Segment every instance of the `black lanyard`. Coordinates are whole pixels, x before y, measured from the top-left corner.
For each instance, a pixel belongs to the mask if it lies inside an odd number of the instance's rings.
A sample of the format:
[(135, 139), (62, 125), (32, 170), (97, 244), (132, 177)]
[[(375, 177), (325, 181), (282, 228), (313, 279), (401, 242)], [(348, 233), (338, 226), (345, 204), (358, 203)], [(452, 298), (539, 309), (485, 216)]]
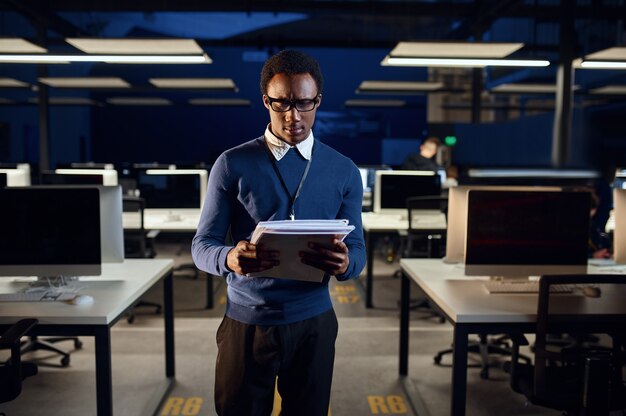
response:
[(295, 203), (299, 195), (308, 173), (311, 163), (313, 156), (313, 147), (311, 150), (311, 154), (309, 158), (300, 182), (294, 195), (291, 195), (287, 186), (279, 170), (274, 156), (269, 148), (268, 144), (266, 143), (266, 147), (275, 172), (282, 186), (289, 198), (291, 207), (289, 216), (291, 220), (295, 220)]

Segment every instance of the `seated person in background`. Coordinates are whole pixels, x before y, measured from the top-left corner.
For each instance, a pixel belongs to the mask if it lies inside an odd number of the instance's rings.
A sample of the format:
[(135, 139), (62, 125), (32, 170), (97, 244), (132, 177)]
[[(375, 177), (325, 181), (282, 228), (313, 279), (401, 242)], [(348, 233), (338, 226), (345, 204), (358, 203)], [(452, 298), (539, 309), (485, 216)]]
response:
[(601, 259), (603, 258), (607, 259), (612, 257), (611, 248), (611, 240), (608, 234), (607, 234), (595, 224), (594, 217), (596, 215), (600, 202), (598, 195), (593, 189), (590, 189), (591, 197), (590, 226), (588, 249), (588, 257), (591, 258)]
[(458, 167), (454, 165), (450, 165), (445, 168), (446, 174), (446, 179), (442, 185), (443, 188), (449, 188), (454, 186), (458, 186), (458, 178), (459, 174), (458, 171)]
[(436, 171), (439, 167), (434, 159), (441, 142), (437, 137), (429, 137), (421, 143), (419, 153), (413, 153), (409, 154), (401, 166), (401, 170), (429, 170)]

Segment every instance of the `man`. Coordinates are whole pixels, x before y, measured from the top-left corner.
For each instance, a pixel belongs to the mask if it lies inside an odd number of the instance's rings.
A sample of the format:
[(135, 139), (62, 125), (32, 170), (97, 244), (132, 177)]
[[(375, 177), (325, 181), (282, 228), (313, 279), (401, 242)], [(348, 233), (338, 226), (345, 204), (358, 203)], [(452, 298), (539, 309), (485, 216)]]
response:
[(433, 158), (434, 158), (441, 143), (439, 139), (435, 137), (429, 137), (423, 141), (423, 142), (420, 146), (420, 153), (413, 153), (407, 156), (400, 169), (407, 170), (427, 170), (436, 171), (439, 167)]
[[(337, 323), (328, 291), (329, 278), (344, 280), (358, 277), (365, 263), (365, 254), (361, 220), (362, 186), (359, 171), (352, 161), (314, 138), (312, 130), (317, 109), (322, 101), (323, 78), (318, 63), (307, 54), (287, 49), (268, 59), (261, 72), (261, 89), (263, 102), (269, 113), (270, 123), (262, 136), (226, 151), (218, 158), (211, 171), (206, 199), (197, 232), (192, 242), (192, 254), (197, 267), (212, 274), (224, 276), (228, 285), (225, 316), (217, 332), (218, 353), (215, 378), (215, 400), (217, 413), (222, 416), (269, 415), (272, 410), (275, 380), (282, 399), (282, 415), (327, 415), (330, 397)], [(272, 268), (279, 263), (279, 253), (267, 251), (248, 242), (258, 221), (290, 219), (346, 219), (356, 228), (342, 241), (333, 237), (325, 247), (310, 243), (311, 252), (300, 253), (301, 261), (326, 272), (322, 283), (245, 276)], [(236, 244), (233, 248), (225, 243), (228, 231)]]

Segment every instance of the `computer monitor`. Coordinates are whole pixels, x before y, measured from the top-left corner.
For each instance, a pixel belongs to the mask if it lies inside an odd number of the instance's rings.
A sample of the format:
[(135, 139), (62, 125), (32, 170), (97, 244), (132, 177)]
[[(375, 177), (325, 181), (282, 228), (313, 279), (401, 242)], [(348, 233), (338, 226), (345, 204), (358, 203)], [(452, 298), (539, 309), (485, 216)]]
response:
[(7, 174), (5, 173), (1, 173), (0, 171), (0, 189), (6, 187), (7, 185)]
[(593, 170), (565, 169), (499, 169), (495, 168), (485, 169), (478, 169), (475, 168), (467, 170), (466, 174), (459, 178), (459, 183), (465, 185), (520, 186), (586, 186), (591, 185), (601, 176), (600, 172)]
[(114, 169), (114, 165), (111, 163), (87, 162), (72, 162), (70, 163), (60, 163), (56, 165), (57, 169), (87, 169), (94, 170), (92, 169), (101, 170), (105, 169), (110, 170)]
[(145, 199), (146, 209), (160, 208), (165, 209), (196, 208), (201, 208), (204, 202), (208, 180), (208, 172), (203, 169), (149, 169), (142, 172), (138, 172), (137, 179), (137, 187), (139, 191), (139, 196)]
[(471, 186), (457, 186), (449, 188), (448, 199), (447, 222), (446, 251), (444, 261), (447, 263), (465, 263), (465, 249), (467, 225), (468, 214), (467, 207), (467, 195), (469, 190), (518, 191), (550, 191), (557, 192), (562, 189), (559, 187), (544, 187), (522, 186), (488, 186), (475, 185)]
[(104, 177), (103, 175), (87, 175), (65, 174), (56, 173), (53, 171), (45, 171), (40, 174), (41, 184), (44, 185), (103, 185)]
[[(69, 185), (39, 185), (32, 188), (57, 189), (97, 189), (99, 192), (99, 196), (101, 251), (101, 261), (104, 263), (115, 263), (124, 261), (124, 242), (122, 194), (122, 189), (121, 185), (113, 186)], [(76, 201), (66, 201), (69, 203), (76, 203)]]
[(615, 223), (613, 233), (613, 253), (614, 259), (617, 264), (626, 264), (626, 189), (616, 187), (614, 188), (613, 203), (614, 203), (613, 214)]
[(407, 212), (406, 201), (409, 197), (420, 196), (437, 196), (441, 195), (441, 183), (439, 175), (433, 171), (411, 171), (407, 170), (389, 171), (379, 171), (376, 171), (374, 190), (374, 202), (373, 211), (377, 213), (406, 215)]
[(586, 274), (591, 201), (589, 192), (490, 191), (470, 190), (468, 194), (468, 211), (466, 245), (465, 275), (477, 275), (500, 276), (506, 278), (515, 278), (549, 274)]
[(0, 191), (0, 226), (3, 236), (0, 240), (0, 276), (31, 276), (48, 277), (90, 275), (101, 275), (100, 217), (99, 196), (98, 189), (92, 188), (45, 189), (44, 187), (7, 187)]
[(93, 176), (101, 176), (102, 180), (101, 184), (107, 186), (113, 186), (118, 185), (118, 178), (117, 171), (113, 169), (55, 169), (54, 173), (68, 175)]
[(0, 169), (0, 174), (6, 175), (6, 186), (12, 187), (23, 186), (29, 186), (31, 183), (30, 173), (30, 169), (18, 168), (13, 169), (9, 168), (5, 169)]

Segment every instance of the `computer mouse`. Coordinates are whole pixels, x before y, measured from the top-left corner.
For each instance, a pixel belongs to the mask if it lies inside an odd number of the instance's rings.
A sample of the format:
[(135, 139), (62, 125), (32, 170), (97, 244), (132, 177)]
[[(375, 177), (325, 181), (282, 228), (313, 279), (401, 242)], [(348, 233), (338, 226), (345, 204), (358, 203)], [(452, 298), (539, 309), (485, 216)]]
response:
[(585, 296), (595, 298), (600, 297), (601, 293), (601, 289), (599, 287), (593, 286), (587, 286), (583, 287), (583, 293)]
[(84, 305), (93, 303), (94, 299), (92, 296), (88, 295), (77, 295), (77, 296), (73, 298), (70, 302), (71, 304), (78, 305)]

